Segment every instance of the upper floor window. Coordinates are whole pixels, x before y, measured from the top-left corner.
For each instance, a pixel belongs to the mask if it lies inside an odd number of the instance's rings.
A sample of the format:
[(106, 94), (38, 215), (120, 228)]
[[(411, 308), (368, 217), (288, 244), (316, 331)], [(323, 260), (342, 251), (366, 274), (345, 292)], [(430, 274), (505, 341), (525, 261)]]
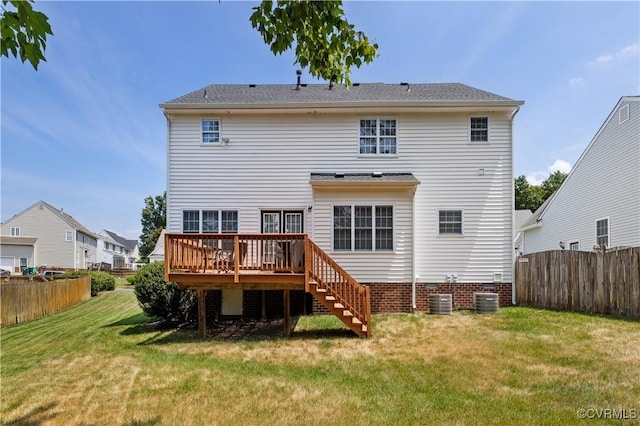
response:
[(216, 119), (202, 119), (202, 143), (220, 143), (220, 120)]
[(238, 233), (238, 212), (235, 210), (183, 210), (183, 233)]
[(569, 245), (569, 249), (572, 251), (579, 251), (579, 242), (571, 242)]
[(65, 236), (65, 241), (72, 241), (72, 231), (66, 231)]
[(366, 154), (395, 155), (397, 151), (396, 149), (397, 141), (397, 123), (396, 119), (384, 118), (368, 118), (364, 119), (360, 119), (359, 132), (359, 154)]
[(439, 235), (462, 235), (462, 210), (439, 210)]
[(602, 248), (609, 246), (609, 227), (608, 218), (604, 218), (596, 221), (596, 244)]
[(488, 132), (489, 128), (489, 122), (488, 117), (470, 117), (470, 142), (488, 142), (489, 140)]
[(393, 251), (393, 206), (355, 206), (347, 205), (345, 206), (334, 206), (333, 219), (333, 248), (337, 251)]
[(20, 236), (20, 227), (11, 227), (10, 230), (10, 236)]

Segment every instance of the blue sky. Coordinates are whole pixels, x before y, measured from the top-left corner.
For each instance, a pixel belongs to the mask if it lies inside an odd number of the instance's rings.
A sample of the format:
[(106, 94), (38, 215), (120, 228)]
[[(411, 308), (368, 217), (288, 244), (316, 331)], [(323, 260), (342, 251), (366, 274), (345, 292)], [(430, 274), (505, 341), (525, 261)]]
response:
[[(14, 58), (1, 59), (1, 214), (3, 222), (41, 199), (68, 212), (95, 233), (105, 228), (135, 239), (141, 232), (140, 217), (145, 197), (162, 193), (166, 186), (166, 123), (158, 104), (212, 83), (294, 83), (296, 66), (291, 52), (275, 57), (248, 22), (254, 2), (212, 1), (190, 2), (70, 2), (36, 1), (36, 8), (48, 14), (54, 33), (47, 44), (46, 59), (37, 72)], [(515, 123), (515, 173), (538, 183), (556, 169), (569, 171), (621, 96), (640, 94), (640, 2), (345, 2), (346, 17), (379, 45), (380, 56), (373, 63), (353, 71), (353, 82), (459, 82), (525, 102)], [(304, 71), (303, 82), (315, 82)]]

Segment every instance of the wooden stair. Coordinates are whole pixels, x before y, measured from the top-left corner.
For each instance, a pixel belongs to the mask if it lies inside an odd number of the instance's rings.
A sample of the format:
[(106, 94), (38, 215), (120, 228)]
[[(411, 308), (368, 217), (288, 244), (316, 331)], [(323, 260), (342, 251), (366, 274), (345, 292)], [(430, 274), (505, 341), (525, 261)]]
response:
[(312, 241), (308, 239), (307, 255), (305, 269), (307, 276), (305, 282), (305, 290), (310, 293), (325, 307), (355, 333), (362, 337), (371, 337), (370, 291), (368, 287), (361, 285)]

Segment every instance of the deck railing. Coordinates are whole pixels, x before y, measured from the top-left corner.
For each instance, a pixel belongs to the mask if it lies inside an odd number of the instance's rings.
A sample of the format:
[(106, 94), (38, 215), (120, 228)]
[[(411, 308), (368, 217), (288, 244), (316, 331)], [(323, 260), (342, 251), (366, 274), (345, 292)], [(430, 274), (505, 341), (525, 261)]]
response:
[(233, 273), (237, 274), (241, 271), (266, 271), (304, 273), (304, 262), (305, 234), (178, 234), (166, 233), (165, 238), (165, 274), (181, 272), (194, 273)]

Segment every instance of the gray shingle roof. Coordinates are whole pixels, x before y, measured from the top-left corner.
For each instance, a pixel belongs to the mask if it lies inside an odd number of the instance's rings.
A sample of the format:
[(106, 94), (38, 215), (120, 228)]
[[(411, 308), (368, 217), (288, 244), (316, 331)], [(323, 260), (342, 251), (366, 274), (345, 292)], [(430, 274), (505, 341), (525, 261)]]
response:
[(132, 240), (124, 239), (126, 238), (120, 236), (114, 232), (113, 231), (105, 230), (106, 233), (117, 242), (125, 247), (130, 250), (133, 250), (138, 242), (137, 240)]
[(303, 85), (298, 91), (295, 84), (287, 84), (243, 85), (213, 84), (167, 102), (162, 107), (173, 107), (189, 105), (231, 105), (318, 104), (351, 104), (390, 103), (436, 103), (483, 102), (519, 105), (521, 102), (459, 83), (395, 84), (373, 83), (363, 83), (349, 88), (338, 86), (331, 88), (326, 84), (315, 84)]
[(0, 239), (0, 244), (9, 245), (24, 245), (31, 246), (35, 244), (38, 238), (30, 237), (20, 237), (2, 236)]

